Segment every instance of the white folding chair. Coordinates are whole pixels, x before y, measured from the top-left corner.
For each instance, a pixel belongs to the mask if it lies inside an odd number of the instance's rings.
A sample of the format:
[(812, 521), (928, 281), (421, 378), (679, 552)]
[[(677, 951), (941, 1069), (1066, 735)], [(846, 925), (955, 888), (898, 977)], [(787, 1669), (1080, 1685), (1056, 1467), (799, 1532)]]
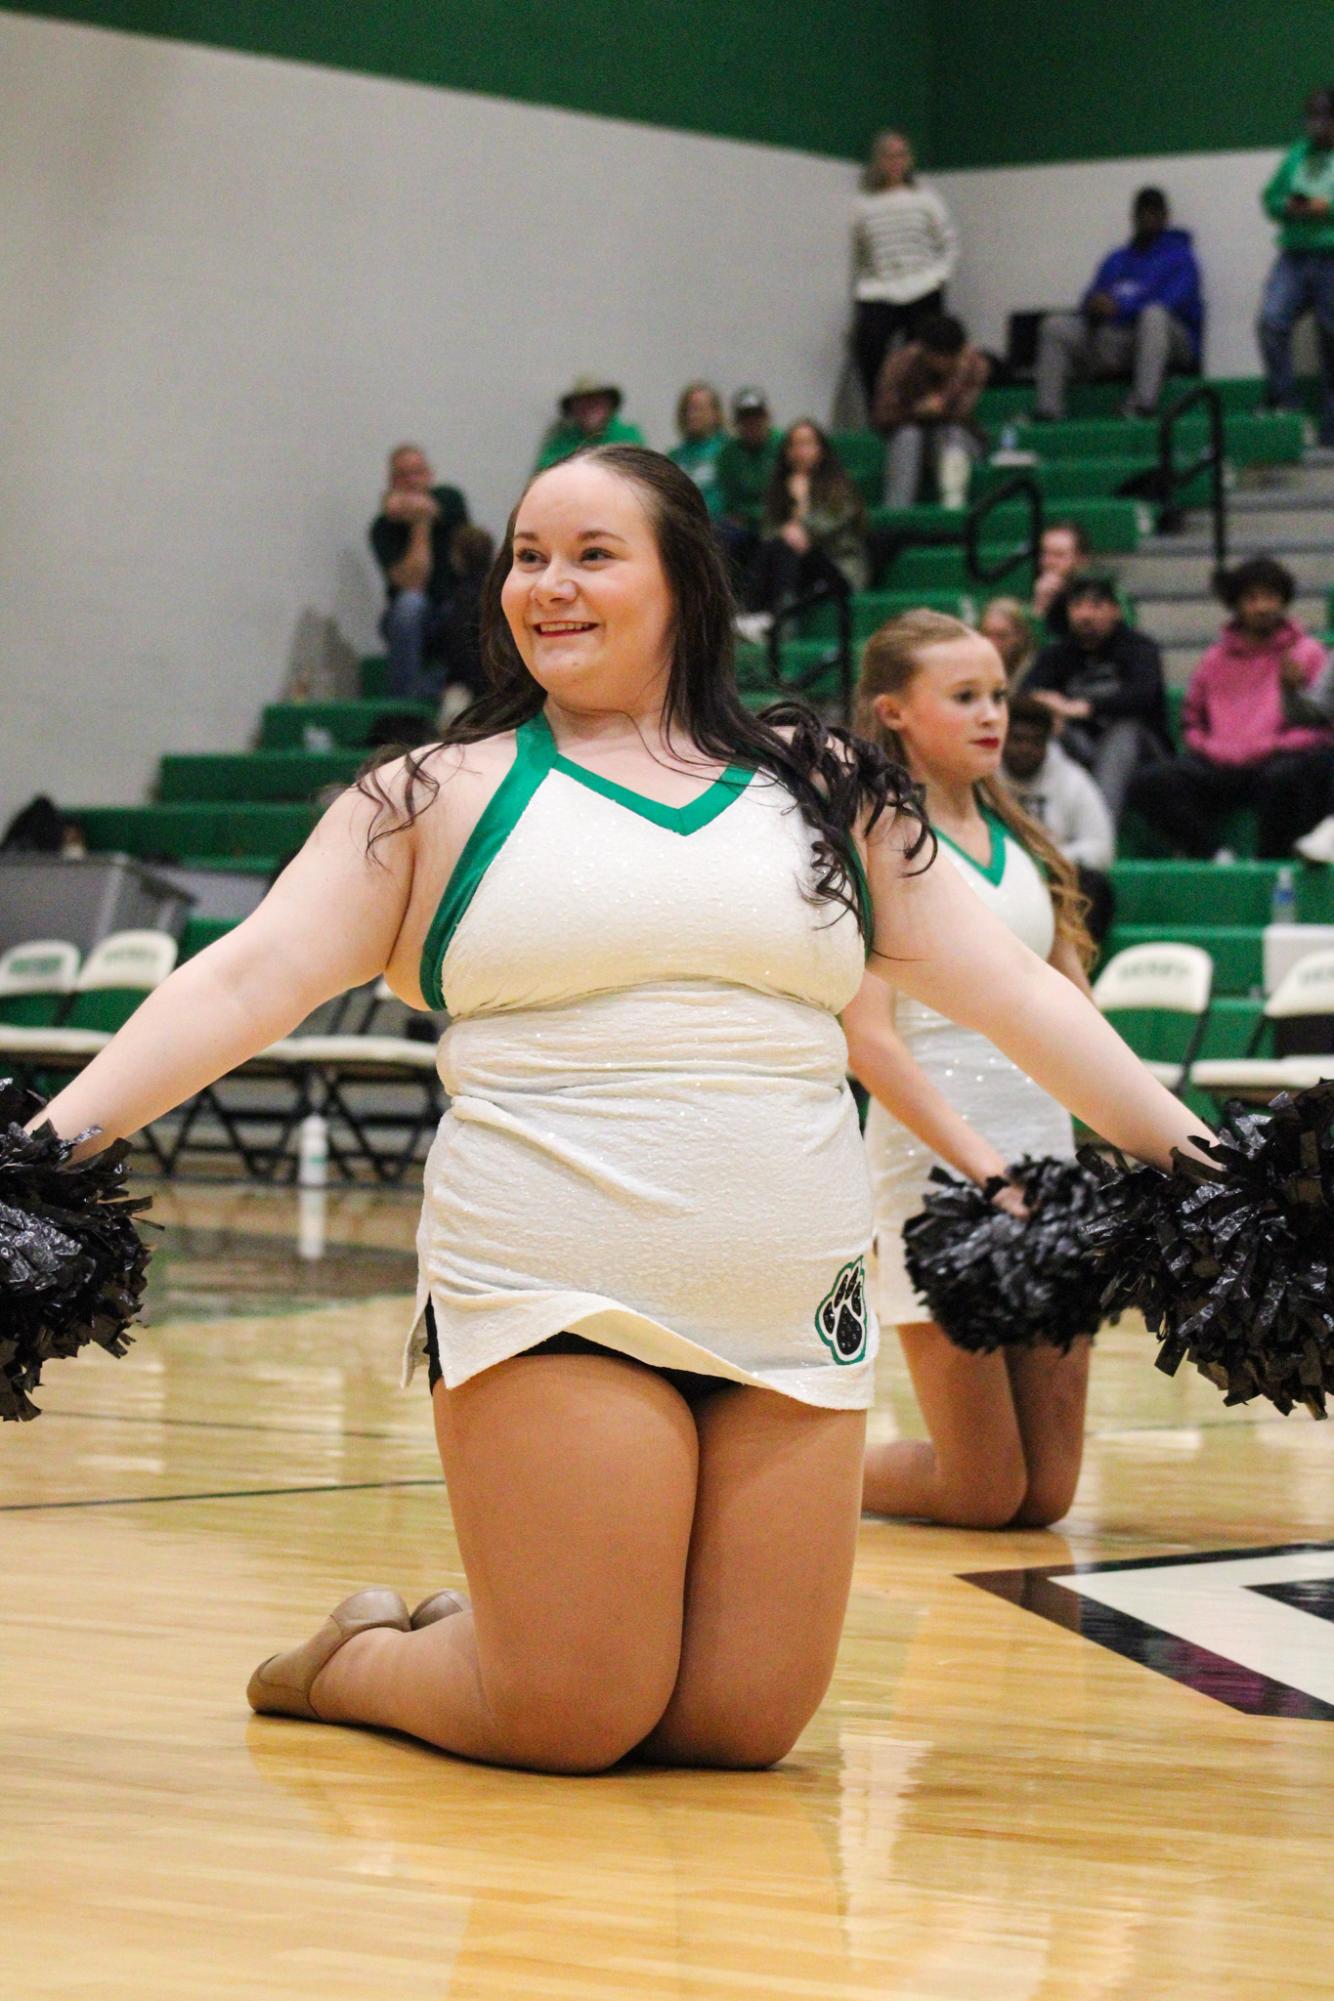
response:
[[(128, 930), (108, 935), (91, 950), (74, 978), (60, 1022), (53, 1026), (0, 1026), (0, 1062), (29, 1084), (75, 1074), (102, 1050), (144, 999), (173, 970), (178, 954), (178, 942), (167, 934), (150, 930)], [(142, 1137), (159, 1164), (164, 1164), (163, 1149), (150, 1127)]]
[(1220, 1101), (1231, 1098), (1263, 1102), (1279, 1090), (1299, 1090), (1334, 1076), (1334, 1054), (1260, 1057), (1257, 1053), (1276, 1022), (1323, 1016), (1334, 1016), (1334, 948), (1311, 953), (1291, 968), (1265, 1002), (1250, 1039), (1245, 1058), (1219, 1059), (1194, 1063), (1190, 1082)]
[(12, 946), (0, 956), (0, 1027), (51, 1027), (57, 1023), (74, 988), (80, 965), (80, 952), (74, 944), (64, 940), (34, 939)]
[(1185, 1085), (1206, 1032), (1215, 966), (1209, 953), (1200, 947), (1171, 941), (1132, 946), (1115, 955), (1099, 975), (1092, 991), (1095, 1004), (1106, 1016), (1132, 1009), (1193, 1019), (1182, 1055), (1177, 1060), (1145, 1059), (1145, 1067), (1172, 1091), (1179, 1092)]
[[(305, 1116), (315, 1110), (330, 1120), (329, 1159), (345, 1179), (354, 1179), (351, 1162), (361, 1157), (381, 1182), (396, 1183), (408, 1172), (421, 1136), (438, 1122), (445, 1104), (437, 1069), (437, 1037), (427, 1040), (370, 1033), (375, 1015), (383, 1004), (402, 1005), (382, 978), (364, 1004), (358, 1032), (298, 1033), (269, 1046), (190, 1102), (165, 1159), (170, 1173), (189, 1146), (217, 1148), (192, 1138), (198, 1118), (207, 1111), (220, 1122), (229, 1144), (252, 1175), (269, 1180), (276, 1175)], [(347, 1096), (348, 1086), (407, 1086), (415, 1102), (409, 1117), (356, 1109)], [(284, 1105), (242, 1103), (231, 1085), (288, 1086), (289, 1095)], [(407, 1140), (389, 1150), (373, 1143), (372, 1128), (408, 1126)], [(259, 1141), (250, 1136), (258, 1124), (277, 1134)], [(345, 1018), (352, 1004), (350, 996), (339, 1006), (338, 1019)]]

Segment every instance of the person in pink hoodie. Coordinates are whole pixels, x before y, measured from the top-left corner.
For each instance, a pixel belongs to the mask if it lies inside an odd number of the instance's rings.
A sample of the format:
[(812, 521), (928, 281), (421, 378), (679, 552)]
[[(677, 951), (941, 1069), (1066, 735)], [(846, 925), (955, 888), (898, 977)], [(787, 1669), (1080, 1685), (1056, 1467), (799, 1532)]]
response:
[(1334, 728), (1309, 704), (1295, 706), (1293, 697), (1314, 685), (1326, 665), (1325, 649), (1289, 615), (1296, 584), (1289, 570), (1270, 557), (1254, 557), (1219, 578), (1219, 593), (1232, 614), (1217, 640), (1205, 653), (1190, 678), (1182, 714), (1183, 755), (1143, 771), (1134, 782), (1128, 802), (1184, 856), (1207, 857), (1218, 849), (1221, 820), (1240, 806), (1253, 808), (1257, 821), (1257, 854), (1264, 859), (1287, 857), (1297, 839), (1326, 812), (1334, 768)]

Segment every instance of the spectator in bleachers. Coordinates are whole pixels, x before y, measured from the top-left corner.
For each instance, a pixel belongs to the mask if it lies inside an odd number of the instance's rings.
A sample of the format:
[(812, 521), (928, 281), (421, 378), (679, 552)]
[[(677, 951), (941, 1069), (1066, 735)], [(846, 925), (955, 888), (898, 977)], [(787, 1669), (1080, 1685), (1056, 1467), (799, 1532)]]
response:
[(995, 646), (1004, 666), (1012, 693), (1021, 687), (1036, 657), (1036, 646), (1033, 629), (1026, 607), (1017, 597), (1000, 596), (987, 601), (979, 620), (978, 631)]
[(1042, 535), (1033, 595), (1033, 609), (1048, 638), (1064, 637), (1068, 630), (1067, 589), (1073, 577), (1087, 565), (1091, 551), (1086, 533), (1078, 521), (1066, 520), (1047, 525)]
[(406, 442), (389, 453), (387, 484), (380, 511), (368, 530), (372, 549), (385, 581), (388, 601), (379, 627), (386, 646), (389, 693), (403, 699), (435, 699), (444, 685), (440, 649), (443, 614), (458, 583), (450, 558), (451, 537), (468, 518), (465, 496), (454, 486), (435, 485), (432, 467), (422, 448)]
[(1302, 406), (1292, 366), (1292, 334), (1297, 321), (1307, 310), (1314, 312), (1321, 379), (1321, 444), (1334, 444), (1334, 85), (1313, 91), (1305, 106), (1306, 136), (1290, 149), (1261, 196), (1265, 209), (1279, 225), (1279, 255), (1267, 278), (1261, 304), (1258, 331), (1267, 380), (1267, 399), (1271, 407), (1299, 410)]
[(1289, 570), (1270, 557), (1257, 557), (1244, 562), (1220, 580), (1219, 591), (1231, 614), (1216, 643), (1207, 650), (1190, 678), (1182, 714), (1183, 755), (1137, 777), (1130, 802), (1182, 854), (1204, 858), (1218, 850), (1221, 819), (1242, 806), (1253, 808), (1257, 819), (1257, 855), (1270, 859), (1288, 856), (1297, 840), (1325, 812), (1334, 732), (1326, 721), (1291, 720), (1293, 697), (1318, 686), (1326, 663), (1324, 650), (1289, 613), (1296, 586)]
[(1109, 577), (1085, 574), (1075, 578), (1066, 591), (1070, 632), (1042, 648), (1025, 684), (1025, 692), (1047, 706), (1056, 718), (1061, 746), (1090, 770), (1117, 824), (1133, 777), (1142, 766), (1159, 761), (1168, 753), (1168, 732), (1162, 654), (1154, 641), (1125, 624), (1115, 584)]
[(1110, 925), (1112, 894), (1108, 873), (1115, 855), (1115, 828), (1107, 802), (1088, 771), (1067, 754), (1055, 740), (1056, 719), (1049, 707), (1031, 696), (1016, 693), (1010, 699), (1007, 733), (1002, 757), (1004, 776), (1022, 808), (1044, 826), (1056, 846), (1077, 869), (1080, 887), (1090, 905), (1086, 923), (1095, 942), (1100, 942)]
[(624, 397), (620, 388), (592, 375), (577, 379), (559, 400), (559, 417), (545, 435), (539, 448), (535, 470), (544, 470), (569, 457), (581, 448), (610, 443), (643, 444), (644, 439), (638, 427), (620, 419), (618, 414)]
[(1047, 421), (1064, 417), (1067, 387), (1072, 377), (1131, 379), (1131, 393), (1122, 410), (1126, 416), (1153, 416), (1168, 369), (1193, 369), (1200, 359), (1203, 316), (1200, 276), (1189, 231), (1169, 227), (1168, 204), (1159, 188), (1142, 188), (1133, 200), (1131, 240), (1103, 258), (1076, 313), (1047, 314), (1042, 323), (1037, 353), (1035, 417)]
[(717, 390), (706, 382), (693, 382), (683, 389), (677, 402), (676, 421), (680, 441), (667, 455), (690, 476), (701, 490), (712, 518), (717, 519), (722, 512), (722, 497), (717, 475), (719, 459), (727, 440), (723, 408)]
[(937, 192), (917, 180), (911, 144), (903, 134), (888, 130), (876, 136), (853, 211), (854, 317), (851, 346), (869, 411), (885, 354), (898, 337), (915, 338), (924, 317), (944, 311), (945, 288), (957, 260), (957, 234), (946, 205)]
[(867, 578), (866, 521), (863, 499), (822, 429), (811, 419), (800, 419), (791, 426), (783, 438), (765, 498), (761, 541), (748, 583), (747, 596), (753, 616), (739, 628), (748, 639), (760, 638), (778, 607), (820, 586), (842, 594), (865, 589)]
[(450, 555), (457, 582), (443, 617), (440, 644), (443, 673), (442, 719), (448, 722), (486, 690), (480, 639), (481, 604), (485, 581), (495, 555), (494, 540), (485, 528), (465, 523), (456, 529), (450, 543)]
[(872, 425), (887, 437), (885, 505), (903, 509), (916, 503), (929, 444), (939, 500), (946, 508), (957, 509), (966, 505), (973, 462), (980, 449), (980, 434), (973, 418), (991, 369), (987, 357), (968, 338), (958, 319), (935, 313), (921, 321), (916, 337), (886, 356), (877, 379), (871, 411)]
[(774, 428), (765, 391), (750, 385), (738, 390), (732, 400), (733, 435), (724, 442), (718, 457), (716, 476), (719, 512), (715, 530), (727, 556), (735, 579), (744, 574), (758, 549), (766, 496), (781, 443), (781, 434)]

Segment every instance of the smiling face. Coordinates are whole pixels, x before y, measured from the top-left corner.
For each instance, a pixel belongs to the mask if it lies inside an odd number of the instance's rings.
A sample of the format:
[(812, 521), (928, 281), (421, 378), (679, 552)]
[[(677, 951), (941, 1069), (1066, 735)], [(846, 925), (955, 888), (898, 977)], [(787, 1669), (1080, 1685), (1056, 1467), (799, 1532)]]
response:
[(917, 656), (917, 671), (898, 693), (878, 695), (873, 706), (881, 723), (898, 734), (914, 777), (944, 785), (972, 784), (995, 773), (1000, 764), (1007, 729), (1007, 687), (1005, 671), (996, 647), (979, 635), (971, 634), (923, 648)]
[(516, 514), (511, 567), (502, 588), (501, 605), (521, 658), (534, 679), (563, 707), (588, 713), (616, 711), (638, 714), (660, 702), (667, 689), (673, 640), (674, 607), (652, 519), (637, 484), (602, 465), (574, 460), (554, 468), (533, 481)]

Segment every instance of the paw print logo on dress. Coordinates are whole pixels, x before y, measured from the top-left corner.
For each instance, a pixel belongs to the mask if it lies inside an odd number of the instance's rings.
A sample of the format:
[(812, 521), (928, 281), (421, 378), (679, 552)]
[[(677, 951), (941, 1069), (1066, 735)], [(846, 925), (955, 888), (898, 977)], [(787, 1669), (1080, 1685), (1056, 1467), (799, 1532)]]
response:
[(835, 1361), (844, 1366), (864, 1359), (867, 1343), (867, 1322), (864, 1261), (859, 1257), (843, 1266), (816, 1313), (815, 1324), (821, 1339), (828, 1346)]

